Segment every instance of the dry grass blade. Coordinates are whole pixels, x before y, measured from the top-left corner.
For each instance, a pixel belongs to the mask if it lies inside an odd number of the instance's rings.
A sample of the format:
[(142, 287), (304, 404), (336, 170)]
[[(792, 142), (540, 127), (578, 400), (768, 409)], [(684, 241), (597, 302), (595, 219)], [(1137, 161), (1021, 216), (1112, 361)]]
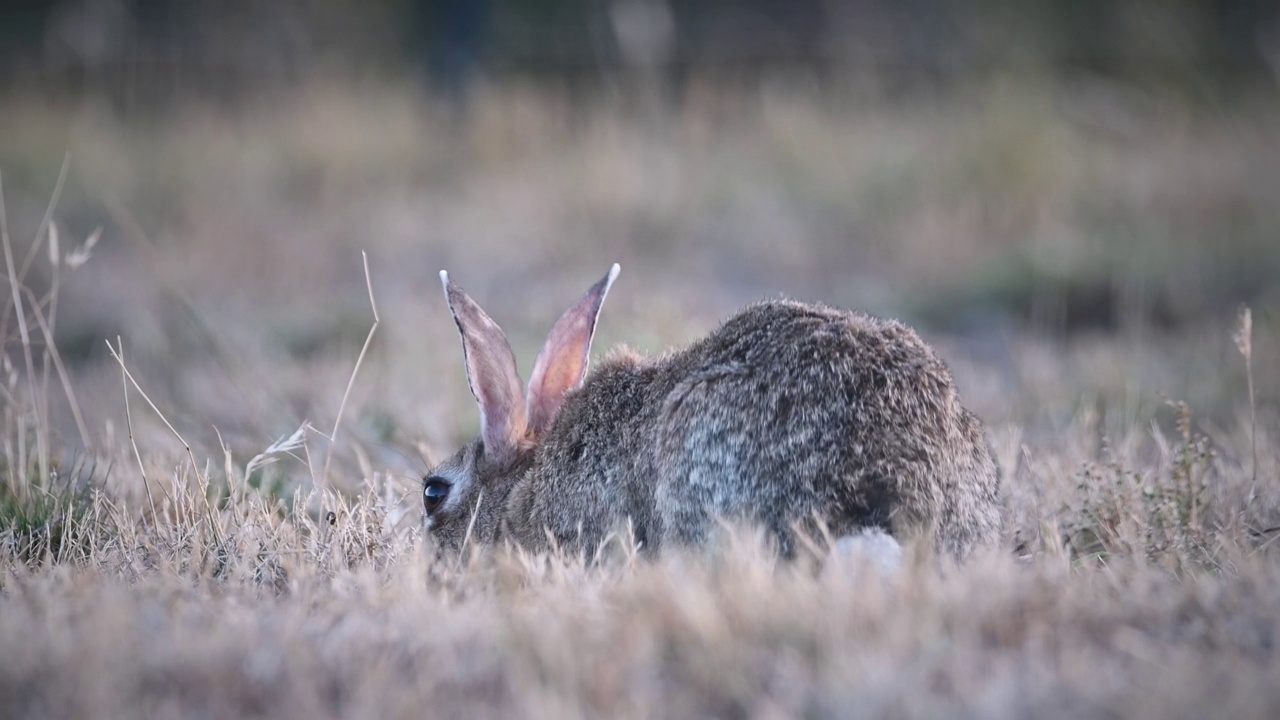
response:
[(74, 270), (79, 268), (90, 259), (93, 250), (100, 238), (102, 233), (102, 228), (100, 225), (90, 234), (82, 244), (78, 246), (68, 253), (65, 259), (65, 263), (69, 269)]
[[(89, 451), (92, 447), (92, 442), (77, 400), (70, 377), (55, 344), (53, 334), (52, 319), (46, 320), (42, 311), (32, 295), (32, 315), (37, 321), (45, 338), (46, 357), (51, 360), (57, 372), (69, 405), (84, 448)], [(48, 406), (46, 400), (44, 416), (48, 415)], [(47, 380), (47, 371), (44, 376)]]
[[(121, 376), (126, 424), (128, 439), (138, 467), (139, 474), (147, 499), (152, 519), (158, 522), (159, 518), (144, 463), (136, 439), (129, 399), (128, 373), (121, 361)], [(123, 346), (122, 339), (117, 335), (117, 342), (120, 346), (120, 354), (123, 359)]]
[(356, 379), (380, 322), (378, 311), (369, 269), (367, 253), (362, 251), (363, 266), (369, 298), (374, 319), (351, 373), (336, 415), (333, 429), (328, 438), (329, 445), (325, 457), (321, 478), (321, 488), (328, 488), (328, 482), (329, 470), (338, 433), (348, 400)]
[(1236, 329), (1233, 336), (1235, 343), (1245, 362), (1248, 395), (1250, 411), (1251, 465), (1251, 475), (1252, 485), (1249, 497), (1251, 504), (1256, 496), (1258, 472), (1257, 433), (1257, 414), (1254, 384), (1252, 343), (1253, 327), (1251, 309), (1247, 306), (1242, 306), (1239, 311)]
[(275, 462), (277, 454), (287, 454), (302, 447), (305, 443), (306, 432), (310, 425), (305, 421), (292, 434), (279, 438), (260, 453), (249, 460), (246, 464), (243, 473), (246, 479), (258, 469)]
[[(38, 413), (35, 419), (35, 433), (37, 444), (37, 460), (40, 482), (49, 478), (50, 461), (47, 432), (48, 428), (47, 418), (38, 415), (42, 406), (37, 388), (37, 378), (31, 345), (31, 340), (22, 299), (21, 284), (15, 265), (4, 200), (3, 181), (0, 176), (0, 240), (3, 246), (4, 257), (11, 293), (11, 299), (19, 331), (27, 373), (27, 383), (32, 412)], [(25, 463), (17, 474), (21, 477), (26, 475)], [(19, 488), (30, 485), (29, 480), (20, 484)]]
[(28, 251), (19, 273), (19, 281), (23, 283), (39, 251), (42, 240), (46, 237), (46, 231), (52, 227), (53, 215), (62, 194), (69, 169), (71, 160), (71, 152), (67, 151), (64, 156), (55, 185), (36, 233), (35, 239)]
[[(114, 360), (118, 363), (130, 385), (139, 393), (164, 424), (182, 445), (190, 461), (191, 468), (196, 477), (198, 483), (207, 490), (208, 484), (207, 479), (201, 474), (197, 461), (190, 445), (177, 430), (151, 399), (128, 370), (123, 357), (123, 344), (121, 338), (116, 338), (119, 345), (118, 349), (107, 340), (108, 349)], [(220, 533), (206, 492), (203, 496), (207, 519), (216, 542), (221, 543)]]

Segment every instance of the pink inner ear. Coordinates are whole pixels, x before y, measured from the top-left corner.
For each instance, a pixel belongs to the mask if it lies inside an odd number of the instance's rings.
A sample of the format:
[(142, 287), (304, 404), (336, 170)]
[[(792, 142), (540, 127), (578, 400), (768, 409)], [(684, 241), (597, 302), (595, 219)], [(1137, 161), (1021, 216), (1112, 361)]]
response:
[(527, 429), (522, 383), (519, 378), (514, 354), (503, 331), (462, 289), (450, 282), (443, 270), (441, 276), (448, 302), (462, 339), (468, 383), (481, 411), (481, 428), (486, 454), (498, 459), (505, 457), (516, 448)]
[(568, 322), (563, 317), (547, 340), (535, 366), (534, 374), (531, 379), (527, 403), (531, 429), (536, 433), (548, 428), (558, 413), (567, 392), (578, 387), (586, 374), (591, 336), (590, 325), (583, 329), (581, 319), (574, 319)]
[(566, 393), (578, 387), (585, 377), (588, 368), (590, 348), (597, 319), (607, 292), (618, 273), (619, 267), (616, 263), (607, 275), (597, 283), (576, 303), (565, 312), (554, 325), (537, 358), (529, 385), (527, 404), (527, 414), (530, 431), (537, 434), (550, 427), (562, 406)]

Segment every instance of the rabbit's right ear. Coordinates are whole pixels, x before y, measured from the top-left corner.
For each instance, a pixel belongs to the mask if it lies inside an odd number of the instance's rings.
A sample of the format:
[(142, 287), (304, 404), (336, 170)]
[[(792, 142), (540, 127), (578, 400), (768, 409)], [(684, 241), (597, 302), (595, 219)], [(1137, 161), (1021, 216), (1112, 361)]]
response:
[(554, 325), (536, 360), (529, 385), (527, 404), (530, 431), (536, 436), (549, 427), (558, 413), (567, 392), (578, 387), (585, 377), (588, 367), (590, 348), (598, 316), (607, 293), (619, 272), (619, 265), (615, 263), (606, 276), (589, 289), (582, 298), (565, 312)]
[(443, 269), (440, 274), (447, 301), (462, 339), (467, 377), (470, 388), (480, 407), (482, 432), (486, 455), (500, 462), (510, 456), (527, 430), (523, 388), (518, 373), (514, 353), (503, 331), (462, 289), (451, 282)]

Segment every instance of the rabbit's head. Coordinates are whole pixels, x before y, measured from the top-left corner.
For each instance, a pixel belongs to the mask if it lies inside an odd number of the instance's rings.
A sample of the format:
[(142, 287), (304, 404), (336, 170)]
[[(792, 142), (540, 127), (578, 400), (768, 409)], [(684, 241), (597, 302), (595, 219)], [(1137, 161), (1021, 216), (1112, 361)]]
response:
[(599, 311), (620, 267), (616, 265), (555, 323), (535, 362), (527, 391), (518, 373), (515, 356), (503, 331), (443, 270), (440, 274), (449, 307), (461, 335), (467, 380), (480, 409), (481, 435), (433, 469), (423, 480), (423, 497), (426, 529), (443, 551), (458, 551), (466, 543), (491, 543), (501, 534), (507, 497), (514, 485), (532, 464), (538, 442), (553, 423), (568, 392), (580, 386), (587, 372), (591, 342)]

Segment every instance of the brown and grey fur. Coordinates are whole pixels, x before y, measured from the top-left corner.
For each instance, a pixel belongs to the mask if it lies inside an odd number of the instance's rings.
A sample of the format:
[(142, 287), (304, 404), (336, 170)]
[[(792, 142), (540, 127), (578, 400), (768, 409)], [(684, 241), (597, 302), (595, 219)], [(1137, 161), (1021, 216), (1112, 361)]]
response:
[[(591, 552), (612, 532), (628, 525), (643, 548), (651, 552), (670, 545), (700, 545), (723, 520), (762, 524), (786, 553), (792, 549), (795, 531), (822, 528), (837, 537), (876, 527), (901, 540), (924, 536), (937, 550), (958, 559), (996, 540), (1002, 528), (998, 473), (980, 421), (961, 405), (948, 369), (914, 331), (899, 322), (786, 300), (765, 301), (744, 308), (706, 338), (686, 348), (651, 360), (626, 351), (614, 352), (586, 377), (586, 357), (599, 308), (617, 267), (561, 318), (539, 357), (523, 413), (512, 401), (520, 384), (510, 349), (497, 326), (444, 275), (446, 293), (463, 337), (471, 386), (481, 404), (483, 435), (429, 473), (428, 479), (449, 482), (448, 498), (427, 517), (427, 528), (443, 548), (456, 550), (465, 542), (513, 541), (531, 550), (558, 547)], [(570, 357), (553, 398), (542, 397), (558, 353)], [(566, 344), (565, 322), (578, 327), (578, 336)]]

